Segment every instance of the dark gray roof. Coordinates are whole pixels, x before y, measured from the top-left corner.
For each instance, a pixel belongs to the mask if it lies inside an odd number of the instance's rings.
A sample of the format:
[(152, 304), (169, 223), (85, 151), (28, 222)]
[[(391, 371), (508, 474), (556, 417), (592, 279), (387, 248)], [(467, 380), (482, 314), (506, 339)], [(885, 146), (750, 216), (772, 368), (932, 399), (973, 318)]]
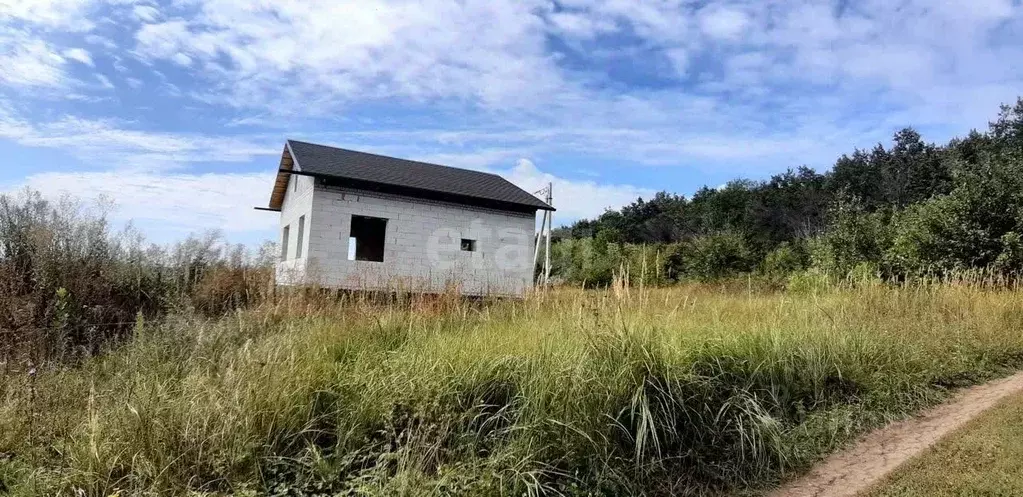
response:
[(288, 140), (288, 146), (301, 174), (335, 178), (354, 187), (377, 186), (384, 190), (404, 194), (499, 208), (504, 207), (523, 209), (554, 209), (544, 202), (498, 175), (476, 171), (396, 158), (293, 140)]

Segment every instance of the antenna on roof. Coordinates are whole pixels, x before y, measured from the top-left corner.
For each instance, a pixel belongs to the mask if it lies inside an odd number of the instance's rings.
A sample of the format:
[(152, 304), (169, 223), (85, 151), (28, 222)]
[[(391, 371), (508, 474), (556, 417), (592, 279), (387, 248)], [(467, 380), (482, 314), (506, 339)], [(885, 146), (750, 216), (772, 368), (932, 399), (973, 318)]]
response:
[[(539, 254), (541, 242), (544, 242), (545, 246), (543, 268), (539, 277), (535, 283), (545, 286), (549, 284), (551, 268), (551, 234), (553, 218), (553, 211), (548, 210), (544, 210), (543, 218), (540, 229), (535, 236), (534, 258), (532, 267), (535, 275), (536, 268), (539, 258)], [(545, 202), (550, 206), (553, 206), (552, 197), (552, 183), (550, 183), (544, 188), (533, 193), (536, 195), (544, 195)]]

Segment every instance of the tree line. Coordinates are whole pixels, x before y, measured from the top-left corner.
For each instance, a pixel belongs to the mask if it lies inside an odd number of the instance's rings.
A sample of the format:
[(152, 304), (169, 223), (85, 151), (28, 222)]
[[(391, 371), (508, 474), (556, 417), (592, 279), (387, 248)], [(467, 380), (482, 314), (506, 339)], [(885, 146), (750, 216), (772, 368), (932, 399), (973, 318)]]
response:
[(566, 282), (602, 285), (624, 271), (651, 281), (706, 280), (751, 273), (782, 277), (806, 271), (841, 276), (857, 271), (891, 279), (949, 275), (957, 271), (983, 269), (1011, 276), (1023, 270), (1023, 97), (1013, 105), (1004, 105), (986, 131), (975, 131), (942, 145), (927, 143), (912, 127), (896, 132), (889, 147), (879, 144), (870, 150), (856, 150), (839, 158), (828, 172), (820, 173), (804, 165), (761, 181), (736, 179), (719, 188), (703, 187), (690, 197), (662, 192), (647, 200), (640, 198), (626, 206), (554, 231), (553, 273)]

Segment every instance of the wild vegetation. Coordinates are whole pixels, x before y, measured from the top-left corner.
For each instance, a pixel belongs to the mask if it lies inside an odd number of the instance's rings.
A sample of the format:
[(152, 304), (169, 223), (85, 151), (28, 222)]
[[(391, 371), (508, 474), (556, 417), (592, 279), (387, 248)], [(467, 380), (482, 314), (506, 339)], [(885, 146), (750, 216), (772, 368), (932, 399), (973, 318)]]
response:
[(130, 227), (116, 234), (110, 229), (105, 204), (89, 205), (67, 197), (53, 202), (43, 199), (36, 191), (0, 195), (0, 362), (29, 361), (36, 364), (87, 357), (130, 333), (137, 318), (152, 318), (173, 310), (191, 309), (211, 315), (261, 300), (271, 288), (269, 264), (277, 254), (273, 244), (266, 245), (254, 257), (242, 246), (227, 246), (216, 232), (190, 237), (168, 248), (145, 243), (140, 233)]
[(32, 373), (8, 364), (0, 392), (0, 486), (13, 495), (223, 495), (620, 494), (677, 495), (725, 492), (753, 493), (797, 471), (862, 431), (941, 400), (955, 386), (973, 383), (1023, 365), (1023, 294), (989, 280), (891, 286), (872, 278), (795, 294), (741, 286), (690, 284), (667, 288), (614, 287), (602, 291), (569, 289), (540, 293), (524, 301), (474, 302), (424, 296), (385, 304), (364, 298), (290, 295), (214, 320), (175, 315), (158, 324), (139, 319), (132, 339), (118, 349), (69, 368), (51, 368)]
[(252, 256), (208, 233), (166, 249), (146, 244), (131, 230), (113, 233), (103, 213), (68, 200), (50, 202), (31, 192), (0, 196), (0, 493), (22, 496), (81, 495), (659, 495), (755, 494), (804, 468), (860, 432), (943, 400), (950, 390), (1023, 367), (1023, 300), (1018, 279), (1023, 263), (1023, 100), (1003, 110), (990, 129), (940, 147), (926, 144), (910, 129), (896, 135), (894, 147), (844, 156), (826, 175), (804, 168), (761, 182), (739, 181), (686, 198), (663, 194), (562, 230), (552, 254), (562, 285), (515, 301), (467, 301), (453, 296), (348, 294), (311, 288), (275, 291), (272, 282), (273, 245)]
[(552, 252), (554, 274), (564, 281), (595, 286), (607, 285), (621, 268), (630, 268), (630, 275), (665, 282), (697, 279), (702, 281), (754, 272), (783, 284), (788, 275), (802, 271), (842, 278), (851, 271), (875, 273), (889, 280), (945, 275), (964, 270), (984, 269), (1010, 275), (1023, 271), (1023, 98), (1013, 106), (1004, 106), (986, 132), (975, 131), (942, 146), (926, 143), (916, 131), (907, 128), (895, 134), (890, 148), (879, 145), (869, 151), (857, 150), (838, 159), (831, 170), (821, 174), (805, 166), (779, 174), (765, 181), (735, 180), (718, 189), (704, 187), (689, 198), (665, 192), (559, 230)]

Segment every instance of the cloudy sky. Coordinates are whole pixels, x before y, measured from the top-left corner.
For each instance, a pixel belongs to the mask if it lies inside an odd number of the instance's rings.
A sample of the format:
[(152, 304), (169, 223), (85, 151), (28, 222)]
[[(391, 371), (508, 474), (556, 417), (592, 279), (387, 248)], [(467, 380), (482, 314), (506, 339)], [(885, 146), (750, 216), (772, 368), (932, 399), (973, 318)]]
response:
[(912, 124), (933, 142), (985, 126), (1000, 105), (1023, 93), (1023, 8), (1018, 0), (710, 1), (666, 0), (169, 0), (0, 0), (0, 192), (29, 186), (52, 196), (65, 191), (87, 199), (104, 193), (115, 200), (117, 220), (132, 219), (156, 241), (171, 241), (193, 231), (219, 227), (233, 241), (252, 243), (275, 237), (275, 215), (251, 210), (266, 203), (285, 137), (500, 173), (529, 191), (553, 180), (560, 220), (591, 216), (662, 189), (688, 194), (703, 184), (718, 185), (736, 176), (762, 178), (800, 164), (827, 170), (838, 154), (886, 140), (895, 129)]

